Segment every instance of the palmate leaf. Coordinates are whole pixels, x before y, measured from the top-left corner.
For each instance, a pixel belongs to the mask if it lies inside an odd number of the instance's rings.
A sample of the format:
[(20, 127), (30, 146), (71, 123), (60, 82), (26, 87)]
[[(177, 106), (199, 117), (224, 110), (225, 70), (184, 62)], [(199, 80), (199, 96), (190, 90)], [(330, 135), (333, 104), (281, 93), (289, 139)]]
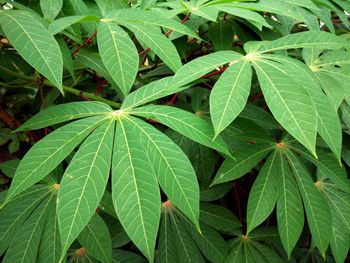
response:
[(258, 60), (254, 60), (253, 64), (257, 74), (264, 97), (272, 113), (280, 124), (293, 136), (299, 141), (314, 155), (316, 155), (315, 149), (317, 126), (316, 112), (313, 106), (311, 98), (307, 91), (284, 72), (276, 62), (260, 59)]
[(148, 118), (158, 121), (164, 124), (183, 135), (195, 141), (208, 147), (212, 148), (225, 154), (230, 156), (230, 153), (222, 138), (218, 136), (214, 141), (214, 130), (210, 123), (192, 113), (182, 110), (178, 108), (158, 105), (153, 105), (136, 108), (128, 113)]
[(72, 159), (63, 176), (58, 193), (57, 202), (57, 208), (58, 220), (62, 244), (62, 257), (69, 247), (89, 221), (98, 205), (104, 193), (109, 175), (111, 161), (114, 130), (114, 118), (101, 125), (86, 139)]
[(17, 169), (5, 202), (7, 202), (12, 198), (24, 190), (28, 188), (45, 177), (48, 174), (71, 153), (76, 146), (97, 126), (107, 120), (110, 116), (97, 116), (75, 121), (56, 130), (35, 144), (27, 153), (23, 158)]
[(275, 146), (268, 143), (263, 143), (261, 144), (254, 144), (238, 149), (231, 154), (237, 159), (233, 161), (231, 158), (227, 158), (223, 163), (219, 169), (211, 185), (222, 183), (233, 180), (239, 178), (248, 172), (262, 160)]
[(152, 165), (155, 174), (162, 189), (174, 205), (182, 212), (198, 227), (199, 213), (199, 189), (197, 179), (193, 168), (187, 157), (176, 144), (165, 135), (151, 125), (131, 116), (123, 116), (123, 120), (124, 126), (128, 125), (134, 131), (132, 132), (139, 135), (138, 148), (142, 145), (144, 150), (147, 154), (147, 158)]
[(63, 0), (40, 0), (40, 6), (45, 18), (49, 19), (47, 20), (52, 20), (57, 16), (61, 9), (63, 5)]
[(16, 132), (20, 131), (40, 129), (46, 127), (66, 121), (72, 120), (85, 117), (100, 115), (106, 115), (113, 112), (110, 106), (106, 104), (100, 102), (94, 101), (81, 101), (79, 102), (73, 102), (62, 104), (57, 105), (43, 110), (36, 114), (17, 129)]
[(239, 114), (243, 109), (247, 101), (249, 95), (252, 75), (252, 71), (248, 61), (244, 60), (235, 63), (226, 70), (215, 84), (210, 96), (210, 109), (211, 117), (214, 127), (216, 136), (230, 124)]
[(8, 249), (2, 262), (10, 263), (15, 262), (36, 262), (36, 258), (38, 250), (43, 229), (44, 229), (46, 217), (49, 211), (48, 210), (50, 203), (54, 201), (55, 194), (51, 193), (49, 197), (45, 198), (43, 202), (35, 209), (28, 219), (23, 225), (16, 236), (15, 236)]
[(147, 258), (151, 262), (153, 262), (155, 245), (160, 217), (160, 194), (156, 176), (154, 169), (146, 152), (144, 146), (140, 145), (140, 133), (135, 125), (127, 119), (118, 118), (115, 138), (112, 171), (112, 196), (115, 209), (118, 215), (118, 217), (126, 232), (134, 243)]
[(313, 240), (318, 248), (324, 257), (330, 241), (331, 235), (331, 216), (329, 208), (327, 203), (325, 199), (319, 191), (313, 182), (307, 169), (304, 165), (293, 153), (286, 149), (286, 155), (289, 161), (290, 166), (296, 179), (303, 201), (308, 223)]
[(37, 18), (30, 13), (25, 11), (12, 10), (0, 11), (0, 24), (8, 39), (21, 56), (32, 66), (49, 80), (63, 93), (62, 82), (63, 62), (60, 49), (55, 39)]
[(276, 212), (279, 234), (284, 248), (289, 258), (295, 246), (302, 231), (304, 224), (304, 216), (303, 207), (300, 195), (296, 183), (293, 179), (293, 175), (284, 156), (282, 154), (281, 149), (278, 153), (278, 157), (280, 169), (280, 177), (278, 191), (277, 207)]
[(108, 228), (102, 218), (96, 213), (94, 213), (87, 225), (79, 235), (78, 238), (79, 243), (84, 247), (89, 254), (103, 263), (107, 263), (111, 262), (112, 252), (111, 239), (110, 234)]
[(135, 80), (139, 64), (139, 57), (135, 45), (126, 32), (114, 22), (106, 21), (102, 20), (98, 25), (98, 32), (97, 37), (100, 54), (106, 68), (115, 82), (117, 83), (124, 96), (128, 94)]
[(247, 234), (257, 226), (263, 222), (271, 213), (275, 206), (277, 198), (278, 183), (278, 179), (281, 173), (280, 160), (281, 156), (279, 155), (278, 151), (274, 151), (268, 158), (260, 171), (258, 176), (254, 182), (250, 192), (248, 201), (247, 210)]

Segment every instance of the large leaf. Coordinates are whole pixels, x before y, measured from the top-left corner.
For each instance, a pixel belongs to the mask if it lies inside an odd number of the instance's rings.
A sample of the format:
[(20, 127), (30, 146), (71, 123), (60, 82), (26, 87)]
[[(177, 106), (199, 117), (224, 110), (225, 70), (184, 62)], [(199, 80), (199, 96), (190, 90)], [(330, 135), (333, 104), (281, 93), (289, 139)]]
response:
[(126, 32), (114, 22), (105, 21), (101, 21), (98, 26), (98, 32), (97, 37), (100, 54), (106, 68), (125, 96), (128, 94), (135, 80), (139, 63), (139, 57), (135, 45)]
[(129, 113), (152, 119), (160, 122), (164, 124), (187, 137), (199, 143), (214, 149), (223, 153), (230, 156), (230, 153), (222, 138), (218, 136), (214, 141), (214, 130), (212, 126), (205, 120), (199, 117), (192, 113), (173, 107), (157, 105), (152, 105), (134, 109)]
[(277, 218), (278, 228), (280, 236), (283, 246), (287, 253), (289, 258), (293, 249), (296, 244), (301, 233), (304, 225), (304, 216), (303, 207), (300, 195), (295, 180), (293, 180), (293, 175), (284, 156), (282, 156), (282, 151), (278, 151), (278, 157), (280, 169), (280, 185), (277, 190), (278, 190), (278, 194), (276, 214)]
[(212, 185), (218, 184), (233, 180), (239, 178), (248, 172), (254, 167), (275, 147), (270, 144), (264, 143), (266, 144), (252, 144), (242, 148), (239, 148), (231, 154), (237, 159), (233, 161), (231, 158), (227, 158), (223, 163), (219, 169), (212, 183)]
[(95, 258), (99, 260), (100, 262), (107, 263), (111, 262), (112, 254), (111, 237), (108, 228), (102, 218), (96, 213), (94, 213), (87, 225), (79, 235), (78, 238), (79, 243), (85, 248), (87, 252)]
[(261, 60), (254, 61), (254, 67), (256, 71), (264, 97), (272, 113), (282, 126), (293, 136), (299, 141), (312, 153), (316, 155), (315, 149), (317, 126), (316, 112), (313, 106), (311, 98), (306, 90), (284, 72), (280, 65), (273, 61)]
[(46, 127), (66, 121), (72, 120), (89, 116), (104, 115), (111, 113), (112, 111), (111, 107), (106, 104), (100, 102), (94, 101), (84, 101), (80, 102), (74, 102), (56, 105), (57, 106), (50, 107), (41, 111), (32, 117), (28, 120), (22, 125), (16, 131), (34, 130)]
[(160, 194), (156, 176), (150, 158), (140, 140), (140, 131), (137, 126), (127, 119), (118, 118), (115, 138), (112, 171), (112, 196), (116, 212), (120, 221), (130, 238), (151, 263), (153, 261), (155, 244), (157, 235), (160, 216)]
[(45, 18), (49, 19), (47, 20), (52, 20), (57, 16), (61, 9), (63, 5), (63, 0), (40, 0), (40, 6)]
[(281, 158), (278, 151), (274, 151), (269, 157), (263, 166), (250, 191), (247, 208), (247, 234), (257, 226), (263, 222), (271, 213), (275, 206), (277, 198), (278, 182), (278, 178), (281, 172), (280, 159)]
[(216, 23), (211, 23), (210, 25), (208, 34), (213, 44), (213, 49), (214, 47), (215, 51), (228, 50), (231, 48), (234, 40), (233, 38), (234, 34), (234, 30), (232, 26), (231, 21), (227, 20), (220, 20)]
[(158, 247), (157, 262), (162, 263), (175, 262), (173, 263), (178, 262), (177, 256), (176, 245), (174, 238), (174, 236), (172, 231), (171, 222), (168, 213), (172, 213), (171, 211), (169, 212), (165, 202), (163, 205), (163, 212), (162, 219), (158, 241)]
[(309, 227), (314, 241), (320, 251), (324, 256), (330, 242), (331, 234), (331, 216), (329, 208), (327, 203), (325, 199), (319, 191), (313, 182), (307, 169), (295, 155), (287, 149), (287, 155), (289, 162), (289, 164), (297, 181), (298, 185), (303, 201)]
[(10, 263), (17, 262), (36, 262), (36, 258), (38, 250), (43, 229), (44, 229), (46, 217), (49, 211), (48, 209), (49, 205), (54, 199), (55, 194), (53, 193), (43, 201), (34, 211), (23, 225), (14, 238), (9, 247), (2, 262)]
[(103, 196), (109, 175), (111, 160), (114, 129), (114, 119), (110, 119), (109, 121), (99, 126), (84, 142), (74, 156), (63, 176), (58, 193), (57, 204), (57, 208), (58, 220), (62, 242), (62, 251), (63, 255), (89, 221)]
[(54, 84), (63, 94), (62, 81), (63, 63), (61, 51), (55, 39), (37, 18), (28, 12), (15, 10), (5, 11), (0, 12), (0, 24), (8, 39), (21, 56), (32, 66)]
[(43, 178), (48, 174), (71, 153), (74, 149), (96, 126), (105, 121), (111, 117), (97, 116), (80, 120), (79, 120), (64, 126), (51, 133), (47, 136), (35, 144), (27, 153), (23, 158), (17, 169), (9, 190), (7, 197), (6, 202), (24, 190), (28, 188)]
[(198, 226), (199, 210), (199, 189), (197, 180), (192, 165), (186, 156), (177, 145), (166, 136), (152, 126), (138, 119), (131, 117), (127, 117), (128, 121), (136, 127), (140, 137), (140, 141), (144, 146), (151, 161), (159, 183), (167, 196), (192, 222)]
[(68, 16), (60, 18), (55, 20), (50, 24), (48, 28), (52, 35), (55, 35), (61, 32), (70, 26), (76, 24), (76, 23), (94, 21), (98, 21), (100, 20), (97, 16), (93, 15), (87, 15), (85, 16), (81, 15), (79, 16)]
[(248, 60), (244, 60), (235, 63), (226, 70), (215, 84), (210, 96), (210, 112), (216, 135), (217, 135), (229, 125), (239, 114), (243, 109), (246, 104), (249, 95), (252, 75), (252, 71), (250, 66)]
[(327, 32), (319, 31), (306, 31), (286, 36), (273, 41), (267, 42), (260, 48), (258, 52), (262, 52), (264, 53), (283, 49), (306, 48), (331, 49), (337, 49), (345, 47), (350, 47), (350, 44), (345, 39)]
[(220, 51), (204, 56), (200, 57), (191, 61), (180, 68), (176, 73), (172, 80), (169, 84), (170, 87), (178, 87), (183, 86), (199, 78), (209, 72), (227, 63), (235, 61), (240, 59), (244, 59), (242, 55), (236, 52), (230, 51)]

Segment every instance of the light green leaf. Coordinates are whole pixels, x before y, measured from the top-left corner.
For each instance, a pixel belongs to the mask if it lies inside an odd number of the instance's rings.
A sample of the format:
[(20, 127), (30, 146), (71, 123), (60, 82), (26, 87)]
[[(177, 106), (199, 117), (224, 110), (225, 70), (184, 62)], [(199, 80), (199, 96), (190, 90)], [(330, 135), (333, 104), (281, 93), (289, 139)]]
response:
[(60, 49), (55, 39), (45, 27), (30, 13), (25, 11), (9, 10), (0, 12), (0, 24), (8, 39), (21, 56), (32, 66), (49, 80), (63, 93), (62, 82), (63, 62)]
[(281, 171), (280, 162), (280, 156), (278, 151), (274, 151), (269, 157), (263, 166), (250, 191), (247, 208), (247, 234), (256, 227), (260, 224), (270, 215), (274, 208), (276, 203), (277, 198), (278, 180)]
[(293, 179), (293, 175), (284, 156), (282, 156), (282, 151), (278, 151), (278, 158), (280, 169), (280, 186), (277, 188), (278, 192), (277, 207), (276, 211), (279, 234), (284, 248), (286, 251), (289, 258), (298, 240), (303, 228), (304, 224), (304, 216), (303, 207), (300, 195), (296, 183)]
[(273, 41), (267, 41), (265, 45), (257, 51), (263, 53), (285, 49), (305, 48), (332, 49), (339, 49), (344, 47), (346, 48), (350, 47), (350, 44), (344, 39), (340, 37), (327, 32), (321, 31), (318, 32), (314, 31), (304, 31), (306, 32), (301, 32), (289, 35), (278, 39)]
[(50, 202), (48, 209), (49, 211), (46, 220), (45, 226), (42, 235), (36, 261), (38, 263), (55, 262), (59, 262), (61, 254), (61, 240), (60, 236), (58, 223), (56, 211), (56, 198)]
[(80, 118), (99, 115), (106, 115), (112, 113), (113, 111), (110, 106), (101, 102), (93, 101), (81, 101), (79, 102), (73, 102), (62, 104), (56, 105), (43, 110), (38, 113), (32, 117), (18, 128), (16, 132), (20, 131), (40, 129), (46, 127), (63, 122)]
[(260, 84), (260, 86), (264, 94), (264, 97), (271, 111), (279, 123), (293, 136), (299, 141), (314, 155), (316, 155), (315, 149), (317, 126), (317, 122), (316, 113), (310, 96), (305, 89), (301, 86), (283, 71), (283, 67), (275, 62), (264, 60), (253, 61)]
[(199, 78), (209, 72), (227, 63), (242, 59), (243, 57), (242, 55), (236, 52), (232, 51), (220, 51), (204, 56), (202, 56), (191, 61), (183, 66), (177, 71), (172, 80), (169, 84), (170, 87), (178, 87), (183, 86)]
[(124, 97), (128, 94), (135, 80), (139, 63), (139, 57), (135, 45), (126, 32), (114, 22), (105, 21), (101, 21), (98, 26), (98, 31), (97, 38), (100, 54), (106, 68), (115, 82), (116, 82), (123, 93)]
[(176, 144), (165, 135), (151, 125), (144, 122), (134, 117), (128, 116), (127, 119), (130, 124), (135, 126), (135, 132), (139, 133), (140, 142), (144, 147), (151, 162), (159, 183), (167, 196), (194, 224), (198, 226), (199, 212), (199, 189), (197, 179), (193, 168), (187, 157)]
[(103, 263), (107, 263), (111, 262), (112, 254), (111, 239), (110, 234), (108, 228), (102, 218), (96, 213), (94, 213), (90, 220), (81, 233), (79, 234), (78, 239), (79, 243), (86, 249), (87, 253), (97, 259)]
[(321, 55), (318, 59), (313, 61), (312, 65), (317, 67), (320, 68), (324, 67), (337, 65), (342, 66), (340, 65), (350, 64), (350, 56), (349, 52), (342, 50), (337, 50), (333, 51), (327, 52)]
[(101, 125), (84, 141), (68, 166), (62, 179), (58, 193), (57, 202), (57, 210), (59, 227), (62, 241), (62, 256), (64, 256), (68, 248), (87, 224), (94, 213), (104, 193), (107, 182), (109, 176), (111, 159), (114, 130), (114, 119), (110, 119), (105, 123)]
[(144, 117), (152, 119), (160, 122), (164, 124), (192, 140), (230, 156), (230, 153), (222, 138), (218, 136), (214, 141), (214, 130), (212, 126), (205, 120), (199, 117), (192, 113), (173, 107), (157, 105), (151, 105), (133, 109), (130, 113), (135, 115)]
[(327, 249), (330, 241), (331, 235), (331, 216), (330, 211), (328, 205), (326, 201), (317, 188), (313, 182), (307, 169), (295, 155), (291, 152), (288, 149), (286, 153), (288, 158), (290, 166), (296, 179), (303, 201), (308, 223), (312, 236), (313, 240), (320, 251), (324, 256)]
[(122, 22), (121, 25), (126, 27), (133, 32), (138, 40), (146, 45), (160, 57), (169, 68), (175, 72), (181, 67), (181, 60), (179, 55), (174, 44), (165, 36), (160, 32), (151, 26), (146, 26), (142, 24), (129, 22), (129, 23)]
[(226, 207), (208, 203), (201, 202), (200, 205), (200, 221), (204, 222), (210, 226), (220, 231), (228, 232), (233, 231), (234, 231), (241, 226), (241, 224), (234, 214), (228, 209)]
[(34, 211), (23, 225), (14, 238), (9, 247), (2, 262), (7, 263), (28, 262), (36, 262), (37, 251), (39, 247), (40, 241), (45, 224), (46, 217), (49, 211), (48, 209), (49, 205), (54, 199), (54, 195), (53, 193), (43, 201)]
[(58, 34), (72, 25), (83, 22), (99, 21), (101, 19), (100, 18), (94, 15), (80, 15), (76, 16), (68, 16), (56, 19), (50, 24), (48, 28), (51, 34), (54, 35)]
[(238, 149), (231, 154), (237, 159), (233, 160), (228, 157), (223, 163), (219, 169), (211, 185), (222, 183), (233, 180), (239, 178), (248, 172), (260, 162), (274, 147), (273, 145), (264, 143), (266, 144), (252, 144), (242, 148)]
[(42, 185), (35, 185), (16, 197), (5, 206), (1, 207), (0, 214), (0, 255), (2, 255), (9, 245), (14, 237), (28, 217), (38, 204), (40, 202), (47, 196), (49, 192), (49, 187)]
[(70, 154), (79, 143), (97, 126), (108, 119), (110, 117), (97, 116), (76, 121), (60, 128), (51, 133), (35, 144), (27, 153), (23, 158), (17, 169), (6, 199), (6, 202), (24, 190), (28, 188), (43, 178), (48, 174)]
[(243, 109), (247, 102), (250, 91), (252, 72), (251, 68), (247, 60), (243, 60), (235, 63), (226, 70), (215, 84), (210, 96), (210, 112), (215, 131), (215, 135), (217, 135), (229, 125), (239, 114)]
[(140, 140), (141, 136), (139, 128), (128, 119), (124, 119), (118, 118), (115, 138), (112, 171), (112, 197), (117, 215), (127, 234), (144, 255), (153, 263), (154, 251), (160, 216), (160, 195), (155, 172), (150, 158)]
[(40, 0), (40, 6), (45, 18), (49, 20), (52, 20), (57, 16), (61, 9), (63, 5), (63, 0)]
[[(174, 263), (178, 262), (176, 244), (174, 238), (174, 233), (172, 232), (172, 228), (170, 219), (168, 213), (172, 213), (172, 211), (168, 211), (168, 208), (164, 203), (162, 207), (163, 214), (160, 228), (160, 232), (158, 240), (158, 247), (157, 262), (162, 263)], [(171, 208), (169, 207), (169, 209), (173, 209)]]

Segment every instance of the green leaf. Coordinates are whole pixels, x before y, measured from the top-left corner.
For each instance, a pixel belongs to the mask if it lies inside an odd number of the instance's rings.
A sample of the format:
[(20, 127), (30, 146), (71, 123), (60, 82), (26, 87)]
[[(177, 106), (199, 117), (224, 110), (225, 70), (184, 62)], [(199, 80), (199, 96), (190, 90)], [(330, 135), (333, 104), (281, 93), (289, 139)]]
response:
[(135, 45), (126, 32), (114, 22), (101, 21), (98, 26), (98, 31), (97, 38), (100, 54), (106, 68), (125, 96), (128, 94), (135, 80), (139, 63), (139, 57)]
[(94, 15), (79, 15), (77, 16), (68, 16), (60, 18), (55, 20), (50, 24), (48, 28), (51, 34), (54, 35), (58, 34), (72, 25), (83, 22), (99, 21), (101, 19), (100, 18)]
[(233, 40), (234, 35), (234, 31), (230, 21), (228, 20), (220, 20), (216, 23), (211, 23), (209, 29), (209, 37), (212, 41), (213, 45), (213, 48), (217, 51), (229, 50), (232, 46), (234, 39)]
[[(168, 262), (174, 262), (174, 263), (178, 262), (177, 251), (176, 244), (174, 238), (174, 233), (172, 232), (172, 228), (170, 219), (168, 213), (172, 213), (172, 211), (168, 212), (168, 208), (166, 207), (164, 202), (162, 207), (163, 212), (158, 241), (158, 247), (157, 262), (161, 263)], [(169, 207), (169, 209), (173, 209), (171, 208)]]
[(54, 262), (59, 262), (61, 254), (61, 240), (60, 236), (58, 223), (56, 211), (56, 199), (53, 199), (49, 205), (48, 209), (49, 211), (47, 216), (45, 225), (41, 239), (36, 261), (37, 263)]
[(52, 20), (57, 16), (61, 9), (63, 5), (63, 0), (40, 0), (40, 6), (45, 18), (49, 20)]
[(42, 74), (50, 81), (63, 93), (62, 81), (63, 63), (61, 52), (57, 42), (47, 29), (29, 12), (14, 10), (9, 11), (4, 11), (0, 12), (0, 24), (8, 39), (21, 56), (32, 66), (39, 72)]
[(222, 75), (219, 80), (215, 84), (210, 96), (210, 112), (215, 131), (215, 135), (217, 135), (229, 125), (239, 114), (243, 109), (247, 102), (250, 91), (252, 72), (251, 68), (247, 59), (242, 61), (239, 61), (230, 66)]
[(316, 155), (315, 149), (317, 126), (317, 122), (316, 113), (310, 96), (306, 90), (284, 72), (280, 65), (272, 61), (263, 60), (253, 61), (260, 84), (260, 86), (264, 94), (264, 97), (271, 111), (279, 123), (293, 136), (299, 141), (314, 155)]
[(74, 69), (73, 61), (71, 55), (71, 53), (64, 39), (60, 36), (55, 36), (56, 40), (60, 48), (62, 54), (63, 64), (64, 68), (70, 73), (74, 80), (75, 80)]
[(54, 198), (55, 195), (52, 193), (49, 197), (44, 200), (34, 211), (23, 225), (14, 238), (9, 247), (2, 262), (6, 263), (21, 262), (36, 262), (36, 257), (45, 223), (46, 218), (49, 211), (48, 208), (50, 203)]
[(285, 49), (304, 48), (309, 48), (328, 49), (333, 50), (331, 49), (349, 48), (350, 44), (344, 39), (340, 37), (327, 32), (321, 31), (304, 31), (306, 32), (301, 32), (289, 35), (278, 39), (273, 41), (267, 41), (265, 45), (257, 51), (263, 53)]
[(113, 111), (110, 106), (101, 102), (93, 101), (82, 101), (78, 102), (73, 102), (62, 104), (56, 105), (43, 110), (38, 113), (32, 117), (23, 124), (15, 132), (30, 130), (40, 129), (46, 127), (63, 122), (86, 117), (100, 115), (106, 115), (112, 113)]
[[(80, 15), (86, 16), (91, 14), (91, 12), (86, 3), (82, 0), (69, 0), (69, 1), (75, 12), (75, 14)], [(90, 23), (88, 24), (81, 25), (90, 36), (94, 34), (96, 26), (95, 24)]]
[(62, 241), (62, 256), (64, 256), (66, 251), (92, 217), (104, 193), (110, 170), (110, 163), (112, 152), (111, 146), (113, 142), (114, 128), (114, 119), (110, 119), (109, 121), (99, 126), (83, 143), (75, 155), (67, 168), (63, 176), (58, 193), (57, 202), (57, 210), (59, 227)]
[(20, 162), (20, 160), (18, 159), (15, 159), (11, 160), (0, 163), (0, 170), (8, 177), (12, 179), (18, 166)]
[(286, 154), (289, 161), (289, 164), (297, 181), (298, 185), (303, 201), (306, 213), (308, 224), (309, 225), (313, 240), (323, 256), (328, 248), (331, 236), (331, 220), (330, 211), (328, 205), (326, 201), (317, 188), (313, 182), (307, 169), (294, 155), (293, 153), (287, 150)]
[(134, 125), (130, 119), (118, 118), (114, 143), (114, 149), (112, 171), (112, 197), (117, 215), (126, 232), (134, 243), (147, 258), (151, 262), (153, 262), (155, 245), (160, 217), (160, 195), (155, 172), (150, 158), (140, 140), (141, 134), (138, 126)]
[[(251, 242), (251, 246), (257, 250), (257, 252), (261, 254), (265, 262), (274, 263), (281, 263), (285, 262), (275, 251), (265, 246), (264, 246), (257, 242), (253, 241)], [(255, 262), (259, 262), (261, 261), (257, 261)]]
[(88, 254), (99, 260), (100, 262), (107, 263), (111, 262), (112, 256), (112, 252), (111, 239), (110, 234), (108, 228), (102, 218), (96, 213), (94, 213), (87, 225), (79, 235), (78, 238), (79, 243), (85, 248)]
[(239, 242), (237, 239), (238, 242), (235, 245), (231, 250), (226, 260), (225, 259), (225, 263), (242, 263), (243, 257), (243, 252), (242, 250), (243, 246), (243, 242)]
[(233, 160), (228, 157), (223, 163), (219, 169), (211, 185), (222, 183), (233, 180), (239, 178), (248, 172), (254, 167), (275, 147), (270, 144), (252, 144), (242, 148), (238, 149), (231, 154), (237, 159)]
[(289, 258), (298, 240), (303, 228), (304, 224), (304, 216), (303, 207), (300, 195), (297, 186), (290, 169), (286, 160), (282, 155), (282, 151), (278, 151), (278, 157), (280, 169), (280, 186), (277, 188), (278, 192), (277, 206), (276, 213), (279, 233), (283, 246), (286, 251)]
[(205, 120), (199, 117), (192, 113), (173, 107), (157, 105), (151, 105), (149, 106), (145, 106), (138, 108), (134, 109), (129, 113), (132, 114), (148, 118), (158, 121), (164, 124), (192, 140), (230, 156), (230, 153), (225, 143), (221, 137), (217, 137), (214, 141), (214, 130), (212, 126)]
[(28, 188), (43, 178), (48, 174), (70, 154), (79, 143), (97, 126), (110, 117), (97, 116), (76, 121), (60, 128), (51, 133), (35, 144), (22, 159), (16, 171), (14, 178), (12, 182), (5, 203), (24, 190)]
[(177, 248), (178, 258), (178, 262), (189, 263), (196, 262), (200, 263), (205, 262), (205, 261), (200, 252), (194, 241), (186, 230), (185, 226), (184, 226), (175, 213), (171, 212), (169, 213), (171, 228), (172, 226), (172, 232), (174, 236), (175, 244)]
[(177, 71), (172, 80), (169, 84), (170, 87), (178, 87), (183, 86), (197, 79), (211, 71), (227, 63), (242, 59), (243, 57), (242, 55), (236, 52), (232, 51), (220, 51), (208, 55), (197, 58), (184, 65)]
[(241, 224), (234, 214), (229, 210), (225, 207), (209, 203), (200, 202), (200, 221), (204, 222), (210, 226), (220, 231), (228, 232), (233, 231), (234, 231), (241, 226)]
[(146, 263), (146, 260), (138, 254), (129, 251), (125, 251), (118, 249), (113, 249), (112, 254), (112, 263)]
[(227, 194), (228, 191), (232, 188), (232, 184), (229, 182), (212, 186), (213, 187), (209, 187), (210, 183), (209, 182), (205, 182), (200, 184), (200, 200), (203, 201), (214, 201), (220, 199)]
[(48, 196), (49, 190), (47, 186), (39, 185), (35, 185), (22, 193), (11, 201), (5, 206), (2, 206), (0, 212), (0, 255), (2, 255), (9, 245), (16, 234), (22, 226), (25, 221), (41, 200), (42, 201), (47, 194)]
[(263, 166), (250, 191), (247, 208), (247, 234), (256, 227), (260, 224), (270, 215), (274, 208), (277, 200), (278, 179), (281, 172), (280, 161), (281, 157), (278, 152), (279, 151), (274, 151), (269, 157)]

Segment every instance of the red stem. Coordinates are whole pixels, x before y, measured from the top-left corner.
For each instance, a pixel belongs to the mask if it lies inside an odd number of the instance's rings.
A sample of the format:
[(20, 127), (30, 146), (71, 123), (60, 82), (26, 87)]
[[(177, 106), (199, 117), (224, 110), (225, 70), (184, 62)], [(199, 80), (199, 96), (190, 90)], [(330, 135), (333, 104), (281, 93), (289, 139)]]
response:
[(71, 54), (72, 57), (83, 47), (88, 43), (91, 42), (92, 39), (96, 36), (97, 32), (96, 30), (95, 33), (90, 37), (80, 46)]
[(263, 94), (258, 94), (258, 95), (248, 100), (248, 102), (251, 102), (263, 96)]
[(236, 198), (237, 206), (238, 208), (239, 218), (241, 225), (241, 231), (243, 232), (242, 216), (240, 202), (238, 193), (237, 186), (234, 180), (234, 190)]
[(175, 93), (174, 95), (168, 104), (168, 106), (170, 106), (174, 104), (176, 98), (179, 93), (180, 92)]
[(220, 73), (225, 71), (228, 67), (224, 67), (226, 68), (223, 68), (215, 72), (205, 75), (201, 77), (200, 78), (200, 79), (204, 79), (208, 77), (210, 77), (214, 75), (216, 75)]

